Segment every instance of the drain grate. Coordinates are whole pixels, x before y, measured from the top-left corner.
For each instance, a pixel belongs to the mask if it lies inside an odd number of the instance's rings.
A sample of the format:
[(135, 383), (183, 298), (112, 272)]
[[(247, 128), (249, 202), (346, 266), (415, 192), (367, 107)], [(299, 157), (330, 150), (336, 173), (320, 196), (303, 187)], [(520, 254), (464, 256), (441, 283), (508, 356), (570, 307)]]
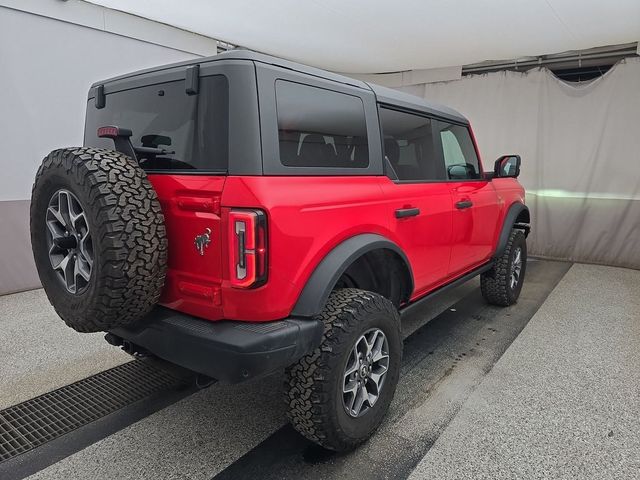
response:
[(140, 360), (136, 360), (113, 368), (0, 411), (0, 462), (4, 461), (30, 450), (146, 397), (158, 392), (178, 385), (181, 380)]

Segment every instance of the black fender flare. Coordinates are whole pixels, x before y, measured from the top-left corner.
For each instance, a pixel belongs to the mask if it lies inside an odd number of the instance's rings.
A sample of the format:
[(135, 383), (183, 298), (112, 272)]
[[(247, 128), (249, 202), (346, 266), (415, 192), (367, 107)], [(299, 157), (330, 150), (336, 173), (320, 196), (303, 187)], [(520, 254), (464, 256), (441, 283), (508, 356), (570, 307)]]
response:
[(410, 264), (405, 254), (397, 244), (379, 234), (359, 234), (344, 241), (331, 250), (317, 266), (311, 275), (301, 293), (291, 313), (291, 317), (311, 317), (321, 312), (330, 294), (340, 277), (353, 262), (365, 253), (378, 249), (388, 249), (399, 255), (405, 263), (410, 281), (410, 292), (413, 292), (413, 275)]
[[(527, 218), (530, 218), (529, 210), (527, 206), (517, 201), (510, 206), (506, 215), (505, 216), (499, 237), (497, 246), (495, 251), (493, 257), (497, 258), (501, 256), (506, 248), (510, 233), (516, 223), (516, 221), (522, 212), (526, 212)], [(526, 236), (529, 232), (528, 220), (523, 227)]]

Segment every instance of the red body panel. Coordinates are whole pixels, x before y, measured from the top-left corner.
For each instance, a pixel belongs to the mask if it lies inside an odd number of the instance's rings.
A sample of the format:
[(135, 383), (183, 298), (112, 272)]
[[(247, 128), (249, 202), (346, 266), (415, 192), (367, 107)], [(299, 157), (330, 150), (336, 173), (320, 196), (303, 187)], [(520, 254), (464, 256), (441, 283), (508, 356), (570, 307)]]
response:
[[(308, 176), (249, 176), (149, 175), (162, 204), (169, 240), (169, 269), (161, 303), (165, 306), (210, 320), (224, 319), (254, 321), (266, 321), (284, 318), (289, 315), (308, 279), (321, 260), (342, 241), (361, 233), (380, 234), (399, 245), (411, 263), (415, 286), (410, 299), (417, 299), (487, 260), (495, 248), (504, 216), (511, 203), (524, 201), (522, 188), (515, 179), (495, 179), (491, 181), (441, 182), (408, 184), (396, 183), (383, 176)], [(261, 208), (267, 215), (268, 243), (268, 279), (265, 285), (254, 289), (244, 289), (231, 286), (229, 279), (228, 217), (230, 208)], [(203, 234), (210, 228), (210, 242), (201, 255), (195, 245), (195, 237)], [(395, 218), (395, 209), (420, 208), (420, 215), (399, 219)], [(454, 203), (468, 197), (474, 204), (467, 210), (456, 210)]]
[[(161, 303), (167, 307), (212, 320), (223, 318), (222, 300), (220, 287), (224, 270), (223, 266), (221, 245), (223, 244), (220, 200), (226, 178), (221, 176), (167, 175), (148, 175), (158, 195), (165, 218), (169, 246), (168, 271)], [(210, 229), (210, 242), (201, 255), (195, 245), (195, 237), (207, 233), (206, 228)]]
[(236, 289), (223, 282), (223, 301), (225, 318), (249, 320), (272, 320), (286, 317), (291, 311), (304, 285), (315, 268), (330, 250), (349, 237), (365, 232), (378, 233), (394, 240), (380, 185), (380, 177), (358, 177), (354, 176), (336, 177), (228, 177), (223, 196), (223, 218), (228, 207), (247, 207), (263, 209), (267, 214), (269, 269), (267, 283), (262, 287), (251, 290)]
[[(397, 184), (383, 176), (380, 181), (383, 189), (386, 208), (386, 215), (391, 225), (390, 229), (394, 234), (398, 244), (406, 254), (411, 264), (414, 278), (414, 291), (412, 297), (420, 296), (441, 283), (448, 277), (451, 250), (452, 228), (452, 199), (450, 189), (446, 182), (432, 183), (413, 183)], [(420, 210), (418, 216), (395, 219), (395, 209), (416, 208)]]
[[(499, 233), (497, 229), (502, 207), (492, 181), (480, 180), (476, 181), (449, 182), (454, 204), (453, 215), (453, 226), (451, 258), (449, 268), (449, 275), (456, 275), (469, 270), (489, 259), (492, 255), (496, 237)], [(468, 201), (473, 202), (471, 208), (461, 209), (455, 208), (455, 204), (462, 201)]]

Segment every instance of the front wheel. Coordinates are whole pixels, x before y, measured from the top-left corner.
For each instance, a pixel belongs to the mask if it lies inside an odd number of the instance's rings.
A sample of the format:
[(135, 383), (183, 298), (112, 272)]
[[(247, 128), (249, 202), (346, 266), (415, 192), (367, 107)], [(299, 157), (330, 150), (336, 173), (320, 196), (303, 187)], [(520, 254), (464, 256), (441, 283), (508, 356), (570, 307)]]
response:
[(506, 247), (502, 255), (496, 259), (493, 268), (481, 275), (481, 287), (482, 295), (488, 303), (501, 306), (509, 306), (516, 303), (521, 291), (525, 276), (527, 255), (526, 239), (523, 231), (519, 229), (513, 229), (510, 234)]
[(333, 291), (319, 317), (326, 324), (323, 339), (318, 348), (287, 369), (285, 383), (285, 399), (289, 407), (289, 419), (298, 432), (323, 447), (337, 451), (351, 450), (371, 436), (381, 423), (393, 398), (398, 381), (402, 354), (402, 344), (399, 313), (390, 301), (375, 293), (349, 288)]

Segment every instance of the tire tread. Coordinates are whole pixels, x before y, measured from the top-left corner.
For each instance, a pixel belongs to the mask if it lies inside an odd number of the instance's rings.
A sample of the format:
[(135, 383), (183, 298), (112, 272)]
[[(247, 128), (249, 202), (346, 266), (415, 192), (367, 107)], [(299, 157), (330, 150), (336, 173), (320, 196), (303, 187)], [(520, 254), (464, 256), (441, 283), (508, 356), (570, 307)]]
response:
[(499, 306), (507, 306), (512, 305), (517, 300), (513, 298), (509, 283), (510, 279), (510, 259), (511, 253), (516, 243), (524, 242), (525, 237), (523, 231), (519, 229), (512, 229), (509, 236), (506, 247), (502, 255), (495, 260), (493, 268), (481, 275), (481, 291), (484, 298), (488, 303)]
[(325, 328), (320, 346), (287, 369), (284, 382), (285, 400), (288, 406), (288, 418), (296, 430), (308, 439), (328, 449), (342, 451), (352, 449), (365, 439), (351, 439), (333, 428), (335, 412), (329, 379), (336, 364), (344, 352), (345, 340), (359, 328), (361, 318), (369, 314), (382, 311), (391, 316), (399, 323), (399, 313), (390, 301), (376, 293), (350, 288), (336, 290), (331, 294), (321, 314), (315, 317), (323, 321)]
[[(43, 161), (37, 173), (32, 192), (33, 199), (50, 171), (64, 172), (86, 196), (88, 203), (85, 207), (96, 221), (92, 231), (94, 250), (99, 249), (97, 256), (100, 260), (97, 270), (101, 273), (90, 281), (96, 281), (97, 294), (93, 301), (87, 302), (87, 308), (74, 311), (62, 299), (54, 298), (43, 281), (44, 286), (50, 301), (58, 313), (69, 326), (80, 332), (105, 331), (115, 327), (131, 325), (147, 314), (158, 301), (165, 281), (168, 250), (166, 231), (162, 209), (156, 193), (145, 173), (134, 160), (117, 151), (83, 147), (53, 150)], [(37, 217), (36, 202), (32, 201), (31, 207), (32, 231), (32, 243), (39, 230), (33, 223)], [(40, 270), (51, 266), (37, 264), (41, 279), (45, 280)]]

